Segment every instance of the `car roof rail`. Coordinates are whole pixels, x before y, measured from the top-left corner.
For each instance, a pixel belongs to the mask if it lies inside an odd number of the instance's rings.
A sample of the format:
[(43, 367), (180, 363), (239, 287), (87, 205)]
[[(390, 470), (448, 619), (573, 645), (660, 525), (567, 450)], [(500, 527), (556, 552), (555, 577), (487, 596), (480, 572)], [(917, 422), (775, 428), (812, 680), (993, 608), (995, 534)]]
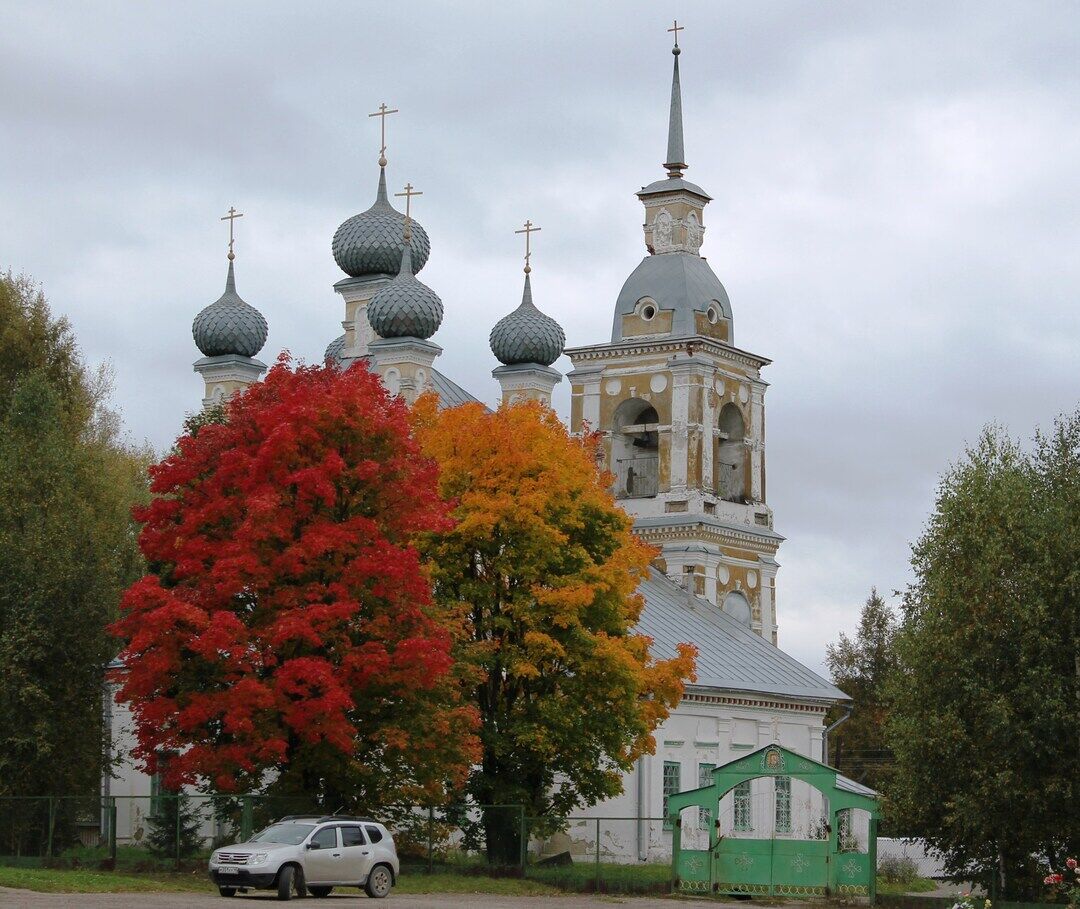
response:
[(363, 816), (339, 815), (297, 814), (299, 815), (289, 815), (279, 818), (275, 823), (300, 820), (306, 820), (321, 823), (335, 821), (360, 822), (369, 823), (381, 823), (374, 818)]

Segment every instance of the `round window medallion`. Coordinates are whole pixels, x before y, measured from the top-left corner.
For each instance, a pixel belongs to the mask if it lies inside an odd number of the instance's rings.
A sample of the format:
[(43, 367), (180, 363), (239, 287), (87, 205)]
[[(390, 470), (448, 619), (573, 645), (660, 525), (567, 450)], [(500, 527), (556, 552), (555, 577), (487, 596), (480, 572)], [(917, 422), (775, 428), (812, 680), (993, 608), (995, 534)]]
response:
[(642, 318), (646, 321), (651, 321), (656, 314), (656, 308), (651, 304), (643, 307), (641, 312)]
[(752, 589), (757, 586), (757, 573), (752, 570), (748, 570), (746, 576), (746, 581), (747, 587)]
[(730, 579), (730, 573), (727, 567), (720, 565), (717, 570), (717, 580), (722, 584), (727, 584)]
[(715, 381), (715, 389), (718, 394), (723, 395), (725, 390), (725, 384), (723, 379), (717, 378)]
[(711, 324), (716, 324), (719, 318), (718, 312), (716, 308), (712, 306), (710, 306), (707, 312), (707, 316), (708, 320)]
[(662, 392), (666, 389), (668, 382), (667, 377), (662, 374), (655, 374), (650, 379), (650, 387), (653, 393), (658, 393)]
[(621, 390), (621, 380), (613, 378), (608, 380), (605, 384), (605, 390), (608, 395), (617, 395)]
[(744, 404), (748, 401), (750, 396), (748, 388), (744, 386), (739, 389), (739, 400)]

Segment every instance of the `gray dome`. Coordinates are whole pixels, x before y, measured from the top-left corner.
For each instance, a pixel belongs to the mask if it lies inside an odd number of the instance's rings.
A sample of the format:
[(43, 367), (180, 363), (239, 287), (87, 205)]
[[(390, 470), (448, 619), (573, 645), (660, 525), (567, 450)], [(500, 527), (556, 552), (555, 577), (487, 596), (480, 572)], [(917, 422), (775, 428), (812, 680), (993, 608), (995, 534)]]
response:
[(490, 334), (489, 343), (492, 351), (498, 360), (506, 365), (537, 363), (544, 366), (551, 366), (562, 353), (565, 345), (565, 335), (562, 328), (554, 319), (539, 311), (532, 302), (530, 276), (526, 274), (522, 301), (519, 307), (496, 323)]
[[(622, 317), (634, 312), (640, 300), (645, 297), (651, 298), (661, 312), (673, 311), (670, 335), (674, 337), (693, 337), (696, 333), (694, 312), (707, 313), (711, 303), (716, 302), (727, 322), (732, 323), (732, 312), (727, 292), (705, 259), (691, 253), (674, 252), (646, 256), (624, 283), (617, 300), (613, 323), (612, 342), (622, 341)], [(729, 343), (733, 343), (733, 324), (731, 332)]]
[(340, 365), (342, 361), (342, 353), (345, 341), (345, 335), (343, 334), (329, 343), (324, 354), (324, 362), (328, 362), (334, 365)]
[[(352, 217), (341, 224), (335, 233), (332, 243), (333, 255), (338, 266), (351, 277), (385, 274), (392, 275), (398, 272), (404, 245), (403, 240), (405, 215), (396, 210), (388, 201), (384, 168), (380, 168), (380, 175), (376, 202), (368, 210)], [(430, 252), (430, 241), (424, 229), (415, 220), (411, 219), (413, 254), (412, 273), (418, 273), (427, 262)]]
[(226, 355), (253, 357), (261, 350), (267, 338), (268, 325), (261, 313), (241, 299), (236, 292), (233, 263), (230, 259), (225, 293), (218, 300), (201, 311), (193, 321), (192, 332), (196, 345), (204, 356), (211, 357)]
[(399, 274), (373, 296), (367, 308), (367, 316), (374, 331), (382, 338), (412, 337), (427, 339), (436, 332), (443, 318), (443, 306), (439, 297), (429, 288), (416, 278), (412, 267), (410, 244), (405, 244), (401, 257)]

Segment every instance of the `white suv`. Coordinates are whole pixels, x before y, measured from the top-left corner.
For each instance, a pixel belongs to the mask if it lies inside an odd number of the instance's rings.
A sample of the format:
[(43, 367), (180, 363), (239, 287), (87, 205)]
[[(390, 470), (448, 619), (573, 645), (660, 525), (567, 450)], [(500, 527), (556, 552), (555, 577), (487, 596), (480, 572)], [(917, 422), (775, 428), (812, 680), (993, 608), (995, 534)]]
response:
[(399, 862), (392, 836), (384, 825), (369, 818), (334, 816), (288, 816), (252, 836), (247, 842), (215, 850), (210, 857), (209, 872), (221, 895), (228, 898), (251, 889), (277, 889), (278, 900), (289, 900), (293, 895), (325, 897), (337, 886), (361, 887), (372, 898), (386, 898), (399, 874)]

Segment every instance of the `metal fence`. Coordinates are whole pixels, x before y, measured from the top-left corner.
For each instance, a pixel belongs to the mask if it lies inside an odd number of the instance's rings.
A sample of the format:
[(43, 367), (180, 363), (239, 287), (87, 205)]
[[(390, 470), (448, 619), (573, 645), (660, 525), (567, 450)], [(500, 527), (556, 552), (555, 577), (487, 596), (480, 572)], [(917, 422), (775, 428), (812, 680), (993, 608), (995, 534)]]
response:
[[(531, 817), (518, 805), (393, 806), (378, 813), (394, 834), (403, 873), (526, 877), (564, 890), (627, 893), (667, 892), (671, 883), (671, 835), (661, 818)], [(200, 869), (214, 848), (243, 840), (284, 815), (332, 813), (306, 799), (247, 794), (237, 795), (162, 794), (142, 796), (75, 797), (0, 797), (0, 865), (13, 865), (115, 869), (133, 873)]]

